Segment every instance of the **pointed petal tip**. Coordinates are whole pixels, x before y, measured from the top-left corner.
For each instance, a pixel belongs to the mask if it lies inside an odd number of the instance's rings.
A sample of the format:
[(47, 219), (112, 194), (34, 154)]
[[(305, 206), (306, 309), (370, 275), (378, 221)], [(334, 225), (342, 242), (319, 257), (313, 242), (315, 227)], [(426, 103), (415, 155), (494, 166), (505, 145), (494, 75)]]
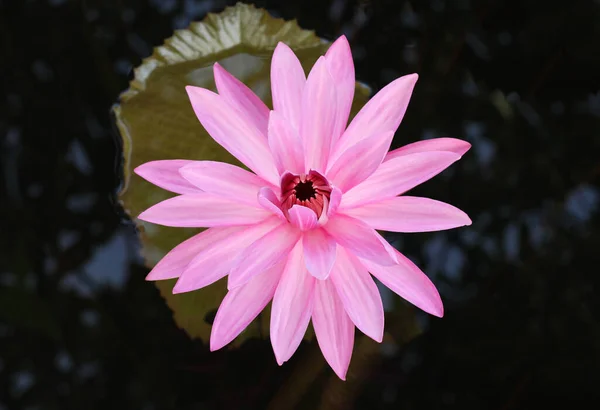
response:
[(191, 103), (193, 100), (193, 98), (198, 97), (202, 94), (201, 89), (202, 91), (202, 88), (194, 86), (188, 85), (186, 87), (185, 85), (185, 90)]
[(429, 314), (438, 318), (444, 318), (444, 306), (438, 291), (435, 288), (435, 296), (428, 302), (422, 305), (417, 307)]
[(137, 219), (147, 222), (153, 223), (152, 222), (152, 221), (147, 219), (149, 218), (147, 216), (148, 214), (148, 209), (146, 210), (141, 212), (137, 217)]
[(213, 66), (213, 74), (215, 81), (224, 80), (223, 77), (224, 77), (228, 74), (226, 70), (217, 62), (215, 62)]
[(467, 151), (469, 151), (472, 146), (472, 144), (466, 141), (462, 140), (461, 141), (463, 142), (464, 146), (462, 150), (462, 154), (460, 155), (464, 155)]
[(158, 278), (156, 278), (154, 273), (154, 270), (152, 270), (146, 275), (145, 280), (146, 281), (155, 281), (160, 279)]
[(214, 337), (211, 332), (211, 335), (209, 345), (209, 350), (212, 352), (219, 350), (225, 346), (226, 344), (227, 343), (223, 343), (222, 340), (217, 340), (217, 337)]
[(177, 283), (176, 283), (172, 290), (172, 294), (178, 294), (185, 293), (190, 291), (190, 289), (186, 289), (182, 286)]
[(229, 78), (226, 77), (235, 77), (229, 73), (224, 67), (217, 62), (215, 62), (213, 66), (213, 74), (216, 81), (225, 81)]
[(277, 352), (273, 345), (273, 350), (277, 364), (280, 366), (281, 366), (289, 360), (289, 356), (287, 359), (283, 359), (280, 352)]
[(350, 45), (348, 40), (346, 36), (342, 34), (342, 35), (337, 38), (332, 44), (331, 46), (335, 45), (338, 46), (342, 46), (345, 48), (346, 48), (350, 49)]
[(350, 364), (349, 359), (347, 362), (343, 361), (341, 362), (336, 360), (336, 361), (331, 362), (326, 359), (330, 367), (340, 380), (345, 381), (346, 381), (347, 374), (349, 367)]
[(202, 97), (205, 95), (214, 94), (216, 97), (218, 94), (211, 91), (202, 87), (187, 85), (185, 88), (186, 92), (191, 99), (192, 96), (197, 97)]
[(156, 206), (159, 204), (156, 204), (145, 210), (138, 215), (137, 218), (138, 219), (145, 222), (158, 225), (162, 225), (162, 223), (160, 222), (161, 218), (162, 211), (159, 210), (158, 213)]
[(411, 73), (413, 74), (406, 75), (407, 79), (411, 79), (415, 84), (418, 81), (419, 77), (420, 76), (416, 73)]
[(454, 207), (454, 211), (457, 222), (455, 226), (456, 228), (461, 227), (468, 226), (472, 225), (472, 221), (468, 215), (467, 214), (467, 213), (460, 209), (452, 206), (453, 209)]
[(438, 292), (437, 294), (438, 296), (432, 304), (432, 306), (428, 309), (427, 313), (431, 313), (430, 314), (439, 318), (443, 318), (445, 313), (444, 308), (443, 302)]
[(441, 146), (438, 150), (442, 151), (446, 151), (453, 152), (458, 155), (460, 160), (471, 148), (472, 144), (464, 140), (456, 138), (450, 137), (442, 137), (434, 139), (424, 140), (416, 143), (431, 142), (438, 141), (452, 144), (452, 146)]
[(340, 380), (345, 381), (346, 381), (347, 372), (348, 370), (348, 366), (347, 366), (340, 368), (334, 368), (330, 363), (330, 366), (333, 371), (338, 377)]
[(144, 179), (152, 173), (153, 166), (158, 164), (165, 160), (159, 160), (157, 161), (152, 161), (146, 162), (140, 165), (133, 169), (133, 172)]
[(143, 163), (145, 164), (142, 164), (133, 169), (133, 172), (139, 176), (143, 177), (143, 174), (146, 167), (144, 166), (148, 163)]
[(294, 55), (295, 57), (295, 54), (293, 50), (285, 43), (283, 41), (279, 41), (276, 46), (274, 52), (273, 56), (275, 56), (275, 53), (290, 53)]

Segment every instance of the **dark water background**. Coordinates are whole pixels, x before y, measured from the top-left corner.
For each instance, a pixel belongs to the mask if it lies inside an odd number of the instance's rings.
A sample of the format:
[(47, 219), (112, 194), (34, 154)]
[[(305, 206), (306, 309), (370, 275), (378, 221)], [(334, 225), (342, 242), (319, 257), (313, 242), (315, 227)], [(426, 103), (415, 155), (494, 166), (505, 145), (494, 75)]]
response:
[(210, 353), (204, 343), (190, 340), (173, 322), (171, 313), (154, 286), (146, 281), (135, 229), (119, 208), (115, 195), (120, 183), (118, 166), (120, 150), (108, 110), (131, 79), (132, 68), (175, 30), (235, 2), (216, 0), (0, 0), (0, 219), (0, 409), (271, 409), (293, 404), (304, 409), (416, 409), (507, 410), (597, 404), (600, 397), (600, 268), (600, 2), (596, 1), (341, 0), (259, 1), (255, 4), (330, 39), (345, 32), (352, 44), (358, 79), (378, 89), (400, 75), (417, 71), (421, 77), (404, 121), (394, 140), (395, 146), (425, 138), (450, 135), (470, 141), (474, 147), (458, 164), (414, 192), (458, 205), (474, 219), (471, 227), (447, 232), (396, 236), (396, 245), (419, 264), (437, 285), (447, 308), (442, 321), (417, 312), (422, 334), (405, 345), (382, 345), (369, 357), (352, 358), (367, 364), (359, 377), (344, 384), (332, 382), (330, 369), (298, 379), (297, 369), (314, 356), (315, 343), (304, 343), (286, 366), (277, 367), (268, 340), (251, 340), (238, 349)]

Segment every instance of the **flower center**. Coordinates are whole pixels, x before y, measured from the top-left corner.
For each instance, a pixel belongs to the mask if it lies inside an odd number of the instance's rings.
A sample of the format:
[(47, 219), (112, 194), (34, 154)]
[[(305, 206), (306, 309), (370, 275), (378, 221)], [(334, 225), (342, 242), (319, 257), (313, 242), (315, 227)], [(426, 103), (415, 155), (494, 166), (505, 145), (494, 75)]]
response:
[(326, 178), (317, 172), (312, 170), (307, 174), (296, 175), (289, 173), (283, 176), (281, 186), (282, 197), (281, 204), (282, 211), (287, 215), (287, 211), (294, 205), (299, 205), (307, 207), (313, 210), (319, 219), (324, 209), (329, 203), (331, 188)]
[(316, 198), (317, 193), (313, 185), (312, 181), (300, 181), (295, 187), (294, 189), (297, 200), (302, 201), (310, 200), (312, 198)]

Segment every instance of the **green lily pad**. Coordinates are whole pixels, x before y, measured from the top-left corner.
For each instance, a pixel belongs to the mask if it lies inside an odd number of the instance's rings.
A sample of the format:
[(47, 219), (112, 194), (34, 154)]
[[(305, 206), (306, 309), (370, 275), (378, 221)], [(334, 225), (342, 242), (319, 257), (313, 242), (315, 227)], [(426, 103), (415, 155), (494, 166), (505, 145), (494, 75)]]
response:
[[(135, 70), (135, 75), (128, 90), (121, 94), (119, 103), (112, 108), (123, 142), (124, 164), (124, 182), (120, 197), (123, 206), (139, 227), (143, 256), (149, 268), (153, 266), (171, 249), (200, 230), (172, 228), (145, 223), (135, 219), (141, 211), (173, 195), (131, 174), (132, 170), (139, 165), (152, 160), (169, 159), (216, 160), (240, 165), (238, 161), (211, 139), (196, 118), (184, 89), (187, 84), (215, 90), (212, 67), (216, 61), (250, 87), (270, 107), (270, 60), (277, 43), (281, 41), (289, 45), (297, 54), (307, 72), (317, 59), (329, 46), (328, 42), (316, 36), (314, 32), (302, 29), (295, 22), (274, 18), (265, 11), (250, 5), (238, 3), (219, 14), (209, 14), (203, 21), (192, 23), (189, 28), (177, 31)], [(173, 295), (174, 279), (155, 283), (174, 314), (175, 322), (193, 338), (209, 339), (211, 327), (205, 318), (217, 309), (226, 291), (225, 281), (220, 281), (206, 288), (189, 293)], [(249, 336), (268, 334), (268, 314), (263, 314), (238, 338), (238, 342)], [(369, 88), (358, 83), (352, 113), (356, 113), (367, 101), (370, 93)]]

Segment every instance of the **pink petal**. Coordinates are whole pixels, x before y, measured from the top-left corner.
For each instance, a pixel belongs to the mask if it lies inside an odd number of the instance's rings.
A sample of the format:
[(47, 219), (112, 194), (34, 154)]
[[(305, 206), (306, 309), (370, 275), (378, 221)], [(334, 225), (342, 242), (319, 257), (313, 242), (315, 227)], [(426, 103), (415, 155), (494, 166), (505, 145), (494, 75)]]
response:
[(180, 194), (194, 193), (198, 193), (199, 189), (183, 178), (179, 173), (179, 169), (187, 165), (195, 163), (197, 161), (185, 160), (161, 160), (144, 163), (133, 170), (135, 173), (153, 184), (166, 190)]
[(300, 232), (290, 224), (284, 223), (266, 234), (244, 249), (235, 260), (234, 267), (229, 274), (228, 283), (228, 289), (233, 289), (246, 283), (254, 276), (271, 267), (287, 257), (289, 253), (300, 238)]
[(284, 263), (279, 263), (265, 272), (257, 275), (251, 279), (248, 283), (235, 289), (229, 291), (223, 300), (218, 310), (212, 327), (210, 341), (210, 350), (213, 351), (217, 350), (228, 344), (240, 334), (256, 317), (264, 308), (272, 298), (284, 267)]
[(399, 78), (389, 84), (377, 93), (360, 111), (352, 121), (340, 139), (336, 147), (335, 156), (336, 157), (348, 148), (355, 144), (366, 136), (389, 131), (395, 132), (400, 124), (408, 106), (413, 89), (418, 78), (418, 74), (411, 74)]
[(282, 220), (287, 222), (287, 220), (281, 209), (279, 205), (279, 200), (276, 194), (269, 188), (264, 187), (259, 190), (258, 199), (258, 203), (265, 209), (277, 216)]
[(326, 360), (340, 379), (345, 380), (347, 371), (351, 358), (354, 341), (354, 326), (344, 309), (339, 297), (330, 280), (316, 281), (314, 293), (314, 307), (312, 315), (312, 321), (318, 344)]
[(461, 157), (456, 153), (439, 151), (418, 153), (398, 157), (382, 163), (378, 169), (367, 179), (344, 194), (340, 209), (347, 209), (397, 196), (428, 180), (442, 171)]
[(324, 172), (329, 158), (330, 149), (337, 113), (337, 103), (334, 83), (326, 64), (324, 57), (320, 57), (312, 69), (308, 77), (302, 98), (302, 113), (299, 126), (299, 133), (303, 143), (306, 171), (311, 169), (320, 172)]
[(216, 62), (213, 67), (215, 81), (218, 92), (230, 105), (236, 109), (264, 135), (267, 136), (267, 129), (269, 110), (262, 100), (248, 87), (228, 72)]
[(332, 142), (335, 143), (343, 133), (346, 127), (353, 100), (355, 88), (355, 73), (351, 50), (346, 36), (341, 36), (334, 42), (325, 55), (327, 66), (336, 87), (336, 91), (338, 106), (338, 116), (336, 117), (334, 130), (332, 133)]
[(208, 90), (199, 87), (187, 86), (186, 90), (196, 115), (203, 126), (213, 139), (258, 175), (264, 179), (276, 185), (279, 178), (268, 144), (266, 136), (255, 125), (250, 122), (227, 102), (224, 98)]
[[(173, 289), (173, 293), (180, 293), (192, 291), (202, 288), (211, 284), (227, 275), (235, 265), (236, 257), (247, 247), (253, 243), (259, 238), (281, 225), (281, 221), (275, 217), (271, 217), (263, 222), (255, 225), (230, 228), (226, 228), (228, 235), (223, 234), (216, 237), (195, 255), (193, 259), (189, 262)], [(224, 228), (212, 228), (210, 230)]]
[(303, 69), (298, 59), (290, 48), (280, 41), (275, 50), (272, 58), (271, 73), (271, 82), (273, 105), (274, 109), (282, 114), (286, 119), (290, 121), (292, 127), (297, 130), (300, 122), (302, 96), (306, 81), (306, 77)]
[(306, 331), (313, 310), (315, 278), (306, 271), (301, 242), (298, 242), (290, 254), (273, 299), (271, 314), (270, 333), (271, 341), (277, 362), (280, 366), (291, 357), (299, 345)]
[(394, 257), (389, 254), (384, 245), (380, 240), (376, 231), (363, 222), (345, 215), (339, 214), (330, 219), (324, 227), (327, 233), (333, 237), (338, 244), (357, 256), (368, 259), (383, 265), (390, 265), (395, 263)]
[(288, 120), (283, 115), (276, 111), (272, 111), (269, 118), (268, 135), (269, 145), (278, 170), (282, 175), (286, 170), (296, 174), (304, 173), (304, 156), (302, 146), (302, 142), (296, 130)]
[(360, 262), (355, 256), (349, 253), (342, 248), (338, 246), (338, 253), (335, 266), (331, 275), (330, 279), (333, 283), (338, 293), (346, 311), (354, 324), (365, 334), (378, 342), (382, 341), (384, 329), (384, 313), (382, 301), (377, 286), (365, 267)]
[(406, 155), (420, 152), (439, 151), (446, 151), (453, 152), (461, 156), (465, 154), (470, 149), (471, 145), (470, 143), (458, 139), (450, 138), (437, 138), (433, 139), (425, 140), (412, 143), (399, 148), (388, 153), (384, 161), (387, 161), (402, 155)]
[(316, 279), (326, 279), (329, 275), (336, 259), (336, 249), (337, 245), (334, 239), (327, 234), (323, 229), (314, 229), (304, 233), (303, 238), (304, 257), (307, 269)]
[(379, 232), (375, 231), (375, 235), (384, 247), (386, 250), (391, 259), (396, 263), (397, 261), (397, 256), (396, 256), (398, 251), (382, 236)]
[(361, 263), (378, 279), (387, 287), (409, 302), (413, 304), (426, 312), (438, 317), (443, 317), (443, 305), (439, 294), (435, 286), (423, 272), (411, 261), (397, 251), (398, 265), (390, 266), (381, 266), (365, 259), (361, 259)]
[(327, 176), (330, 181), (343, 192), (347, 191), (372, 175), (382, 162), (390, 146), (394, 133), (390, 131), (379, 134), (376, 134), (362, 140), (349, 148), (343, 153), (339, 157), (329, 168), (327, 172)]
[(140, 214), (138, 218), (145, 221), (165, 226), (182, 227), (204, 227), (248, 225), (260, 222), (272, 214), (264, 209), (237, 202), (207, 193), (192, 194), (176, 196), (156, 204)]
[(317, 227), (318, 223), (316, 215), (314, 211), (309, 208), (299, 205), (293, 205), (288, 212), (290, 221), (294, 226), (302, 231), (308, 231)]
[(212, 193), (217, 196), (245, 203), (249, 205), (258, 206), (257, 197), (259, 190), (267, 184), (265, 181), (256, 175), (236, 166), (227, 163), (210, 161), (197, 161), (180, 169), (181, 175), (188, 181), (204, 192)]
[(330, 200), (327, 215), (330, 219), (336, 213), (341, 203), (342, 197), (342, 193), (340, 189), (334, 186), (330, 195)]
[(327, 222), (337, 211), (341, 202), (342, 197), (342, 193), (340, 189), (332, 185), (332, 189), (329, 201), (325, 196), (324, 201), (324, 210), (327, 210), (321, 214), (318, 221), (320, 226), (324, 226)]
[(436, 231), (454, 228), (471, 224), (469, 217), (462, 211), (452, 205), (426, 198), (404, 196), (400, 196), (350, 209), (343, 213), (361, 220), (375, 229), (380, 230), (399, 232), (425, 232)]
[(191, 237), (178, 245), (165, 255), (155, 266), (145, 278), (150, 281), (170, 279), (179, 277), (183, 273), (190, 262), (201, 252), (213, 244), (248, 228), (239, 226), (235, 227), (211, 228)]

